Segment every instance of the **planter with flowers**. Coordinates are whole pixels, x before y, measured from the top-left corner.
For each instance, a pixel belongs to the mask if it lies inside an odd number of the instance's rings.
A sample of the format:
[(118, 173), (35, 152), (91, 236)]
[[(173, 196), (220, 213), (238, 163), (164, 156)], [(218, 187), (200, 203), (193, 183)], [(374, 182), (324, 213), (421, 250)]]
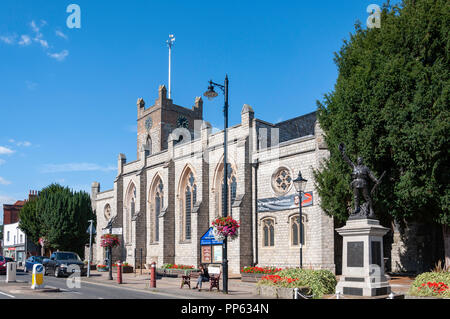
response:
[(244, 282), (257, 282), (262, 279), (262, 277), (275, 274), (277, 272), (282, 270), (282, 268), (272, 267), (243, 267), (241, 270), (241, 281)]
[(109, 248), (113, 248), (118, 246), (120, 245), (120, 241), (118, 235), (110, 234), (105, 234), (101, 236), (101, 241), (100, 243), (101, 247)]
[[(90, 264), (90, 270), (95, 270), (97, 269), (97, 265), (92, 262)], [(88, 261), (84, 261), (84, 264), (87, 269), (87, 267)]]
[[(125, 263), (122, 263), (122, 273), (133, 273), (133, 266), (129, 265), (127, 262), (123, 262)], [(115, 263), (111, 266), (113, 267), (113, 272), (117, 272), (117, 263)]]
[(182, 275), (191, 274), (195, 274), (199, 271), (192, 265), (172, 264), (164, 264), (162, 267), (157, 269), (157, 273), (162, 276), (167, 277), (178, 277)]
[(235, 220), (230, 216), (226, 216), (228, 217), (219, 217), (217, 218), (212, 222), (213, 230), (214, 235), (217, 240), (222, 241), (226, 238), (229, 240), (233, 240), (237, 238), (238, 236), (238, 229), (240, 226), (240, 222)]
[(105, 272), (109, 271), (109, 267), (107, 265), (99, 264), (96, 267), (97, 271), (101, 272)]

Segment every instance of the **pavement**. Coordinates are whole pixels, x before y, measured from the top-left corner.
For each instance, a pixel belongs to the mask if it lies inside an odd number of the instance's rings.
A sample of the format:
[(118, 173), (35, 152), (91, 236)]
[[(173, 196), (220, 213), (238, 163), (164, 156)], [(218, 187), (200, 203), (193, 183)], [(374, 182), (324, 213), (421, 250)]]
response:
[[(31, 278), (30, 274), (17, 272), (17, 283), (5, 283), (4, 278), (0, 279), (0, 299), (20, 298), (83, 299), (272, 299), (254, 294), (256, 283), (241, 282), (239, 275), (230, 276), (228, 282), (228, 295), (216, 289), (209, 291), (209, 283), (204, 283), (201, 291), (190, 289), (186, 285), (180, 289), (181, 278), (165, 277), (158, 277), (155, 288), (150, 288), (150, 274), (144, 269), (142, 275), (138, 269), (136, 273), (122, 274), (122, 284), (117, 283), (117, 274), (113, 272), (113, 280), (108, 280), (109, 273), (92, 270), (89, 278), (82, 276), (80, 288), (69, 288), (65, 278), (55, 278), (51, 276), (44, 276), (46, 291), (34, 291), (30, 289)], [(405, 276), (391, 275), (389, 282), (395, 295), (401, 295), (406, 294), (414, 278)], [(334, 295), (327, 295), (323, 299), (335, 299)], [(191, 282), (191, 288), (197, 284), (194, 278)], [(221, 279), (220, 287), (222, 290), (223, 284)], [(352, 299), (350, 296), (343, 296)]]
[[(146, 269), (141, 275), (139, 270), (135, 273), (122, 274), (122, 284), (117, 283), (117, 274), (113, 273), (113, 280), (108, 279), (109, 275), (108, 272), (91, 271), (90, 278), (82, 277), (82, 282), (94, 283), (107, 286), (112, 286), (136, 290), (144, 290), (151, 293), (156, 293), (160, 295), (175, 296), (180, 298), (193, 299), (265, 299), (258, 295), (254, 295), (255, 283), (240, 282), (240, 276), (230, 276), (228, 282), (228, 294), (223, 293), (215, 288), (209, 292), (209, 283), (203, 283), (201, 291), (197, 290), (191, 289), (186, 285), (181, 289), (181, 278), (165, 277), (158, 277), (156, 281), (156, 288), (150, 288), (150, 275)], [(191, 288), (195, 287), (196, 283), (196, 279), (191, 279)], [(223, 283), (221, 279), (219, 287), (222, 289)]]
[[(90, 278), (83, 277), (81, 281), (92, 282), (104, 285), (110, 285), (125, 288), (145, 290), (150, 292), (183, 298), (194, 299), (269, 299), (255, 294), (254, 293), (256, 283), (241, 282), (241, 275), (230, 275), (228, 282), (228, 295), (222, 292), (218, 292), (216, 288), (209, 292), (209, 283), (203, 283), (202, 291), (190, 289), (186, 285), (180, 289), (181, 282), (181, 278), (163, 277), (158, 277), (156, 284), (156, 288), (150, 288), (150, 275), (147, 270), (144, 270), (142, 275), (138, 269), (137, 273), (123, 274), (122, 284), (118, 284), (116, 274), (113, 273), (113, 280), (108, 280), (108, 273), (92, 271)], [(392, 275), (388, 278), (394, 295), (405, 295), (415, 277), (399, 275)], [(196, 279), (191, 280), (191, 287), (196, 286)], [(222, 279), (219, 286), (222, 288)], [(331, 294), (328, 298), (332, 298)], [(339, 275), (336, 279), (339, 280)]]

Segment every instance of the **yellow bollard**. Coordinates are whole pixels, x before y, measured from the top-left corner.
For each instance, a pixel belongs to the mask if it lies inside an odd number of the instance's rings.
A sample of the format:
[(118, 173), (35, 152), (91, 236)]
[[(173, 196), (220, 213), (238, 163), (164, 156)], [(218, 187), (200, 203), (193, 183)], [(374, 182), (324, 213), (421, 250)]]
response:
[(36, 289), (43, 288), (44, 278), (44, 266), (41, 264), (35, 264), (34, 266), (33, 264), (32, 279), (32, 284), (31, 288), (34, 289)]

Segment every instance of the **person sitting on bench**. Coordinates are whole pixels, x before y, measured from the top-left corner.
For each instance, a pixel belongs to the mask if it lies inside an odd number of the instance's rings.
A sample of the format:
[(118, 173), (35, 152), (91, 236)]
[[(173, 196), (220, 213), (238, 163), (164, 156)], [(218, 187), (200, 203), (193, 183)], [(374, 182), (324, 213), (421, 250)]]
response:
[(200, 273), (200, 274), (197, 280), (197, 285), (192, 289), (197, 289), (200, 291), (202, 286), (202, 282), (208, 282), (209, 280), (209, 276), (207, 268), (202, 264), (201, 263), (199, 267)]

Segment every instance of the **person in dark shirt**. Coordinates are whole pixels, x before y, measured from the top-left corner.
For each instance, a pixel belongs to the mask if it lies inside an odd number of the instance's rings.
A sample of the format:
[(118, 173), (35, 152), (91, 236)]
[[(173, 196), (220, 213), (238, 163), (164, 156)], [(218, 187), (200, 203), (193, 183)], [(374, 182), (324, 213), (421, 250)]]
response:
[(199, 266), (200, 274), (197, 280), (197, 285), (192, 289), (197, 289), (200, 291), (202, 286), (202, 282), (208, 282), (209, 280), (209, 276), (207, 268), (202, 264)]

